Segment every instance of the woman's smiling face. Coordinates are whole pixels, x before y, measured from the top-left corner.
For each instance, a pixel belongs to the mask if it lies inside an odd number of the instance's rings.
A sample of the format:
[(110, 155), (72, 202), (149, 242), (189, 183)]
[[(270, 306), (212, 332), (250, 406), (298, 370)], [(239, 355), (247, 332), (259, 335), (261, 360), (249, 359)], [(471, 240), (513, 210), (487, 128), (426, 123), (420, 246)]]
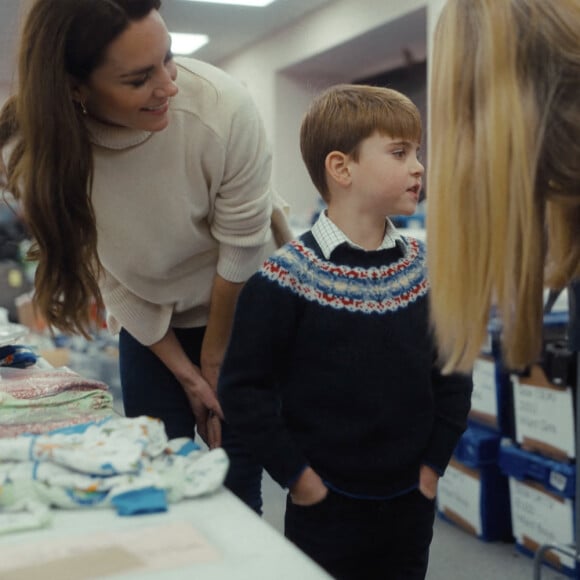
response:
[(159, 131), (165, 129), (168, 123), (169, 99), (179, 92), (175, 82), (177, 71), (170, 48), (170, 36), (163, 20), (157, 10), (153, 10), (141, 20), (131, 22), (125, 31), (110, 44), (106, 50), (103, 63), (93, 71), (86, 83), (78, 87), (79, 95), (91, 116), (100, 121), (112, 125), (148, 131)]

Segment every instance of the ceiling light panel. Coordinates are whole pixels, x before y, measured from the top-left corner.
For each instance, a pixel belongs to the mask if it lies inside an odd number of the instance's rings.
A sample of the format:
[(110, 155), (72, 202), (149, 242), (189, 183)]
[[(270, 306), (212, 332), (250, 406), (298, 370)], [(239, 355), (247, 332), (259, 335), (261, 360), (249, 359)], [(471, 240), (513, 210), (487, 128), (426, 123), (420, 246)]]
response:
[(245, 6), (260, 7), (264, 7), (271, 4), (276, 0), (187, 0), (193, 2), (201, 2), (217, 4), (223, 4)]
[(180, 55), (190, 55), (208, 43), (209, 39), (208, 35), (170, 32), (171, 40), (171, 50), (173, 54)]

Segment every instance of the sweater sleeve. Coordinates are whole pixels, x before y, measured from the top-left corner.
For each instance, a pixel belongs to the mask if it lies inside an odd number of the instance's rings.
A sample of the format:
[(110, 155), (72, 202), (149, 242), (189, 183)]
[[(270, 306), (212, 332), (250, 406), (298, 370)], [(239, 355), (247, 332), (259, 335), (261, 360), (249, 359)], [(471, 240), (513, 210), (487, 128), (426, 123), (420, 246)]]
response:
[(287, 487), (307, 464), (307, 460), (286, 429), (280, 413), (280, 402), (276, 387), (277, 378), (284, 369), (286, 357), (291, 351), (299, 307), (298, 300), (289, 290), (282, 288), (269, 280), (259, 272), (253, 276), (244, 287), (239, 297), (230, 341), (220, 373), (218, 394), (226, 420), (251, 451), (256, 458), (281, 486)]
[(232, 115), (228, 139), (226, 145), (224, 174), (215, 201), (214, 213), (211, 225), (211, 233), (220, 244), (220, 249), (217, 270), (222, 277), (234, 282), (241, 282), (246, 280), (257, 270), (264, 256), (261, 251), (271, 238), (270, 229), (274, 197), (274, 193), (271, 184), (271, 154), (262, 121), (252, 100), (247, 92), (240, 92), (240, 99)]
[(119, 282), (110, 272), (104, 270), (100, 283), (103, 299), (107, 309), (107, 321), (109, 329), (113, 334), (117, 334), (123, 326), (134, 338), (142, 344), (148, 346), (162, 339), (169, 327), (173, 309), (170, 305), (160, 305), (149, 302), (137, 296)]
[(436, 470), (439, 475), (443, 475), (459, 439), (466, 428), (473, 384), (471, 375), (455, 373), (443, 376), (438, 366), (434, 366), (432, 372), (432, 381), (435, 405), (435, 420), (430, 442), (422, 461)]

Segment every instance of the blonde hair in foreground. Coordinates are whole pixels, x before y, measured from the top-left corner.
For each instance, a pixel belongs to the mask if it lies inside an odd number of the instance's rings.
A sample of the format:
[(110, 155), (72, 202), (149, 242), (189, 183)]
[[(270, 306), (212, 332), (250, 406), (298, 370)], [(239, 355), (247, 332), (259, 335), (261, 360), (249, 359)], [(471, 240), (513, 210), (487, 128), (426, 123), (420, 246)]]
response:
[(580, 274), (580, 4), (575, 0), (448, 0), (436, 28), (430, 94), (430, 107), (427, 245), (433, 322), (446, 371), (471, 369), (484, 341), (491, 306), (496, 307), (503, 324), (502, 340), (506, 365), (516, 370), (536, 360), (541, 348), (543, 296), (544, 285), (560, 289)]

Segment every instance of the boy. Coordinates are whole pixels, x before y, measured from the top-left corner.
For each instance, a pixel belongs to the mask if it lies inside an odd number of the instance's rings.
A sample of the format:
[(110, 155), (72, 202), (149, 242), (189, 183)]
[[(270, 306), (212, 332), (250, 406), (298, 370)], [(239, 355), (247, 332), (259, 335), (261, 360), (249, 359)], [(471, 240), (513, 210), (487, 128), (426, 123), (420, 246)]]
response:
[(328, 206), (310, 231), (281, 249), (247, 282), (239, 298), (232, 336), (219, 381), (219, 397), (228, 423), (238, 433), (275, 480), (288, 489), (284, 534), (336, 578), (398, 578), (406, 580), (425, 577), (432, 532), (436, 487), (467, 421), (472, 379), (462, 375), (442, 376), (435, 364), (435, 351), (429, 328), (424, 245), (399, 234), (387, 216), (398, 214), (410, 215), (416, 210), (424, 169), (417, 157), (421, 135), (420, 113), (408, 98), (390, 89), (356, 85), (337, 85), (316, 97), (301, 126), (301, 152), (310, 176)]

